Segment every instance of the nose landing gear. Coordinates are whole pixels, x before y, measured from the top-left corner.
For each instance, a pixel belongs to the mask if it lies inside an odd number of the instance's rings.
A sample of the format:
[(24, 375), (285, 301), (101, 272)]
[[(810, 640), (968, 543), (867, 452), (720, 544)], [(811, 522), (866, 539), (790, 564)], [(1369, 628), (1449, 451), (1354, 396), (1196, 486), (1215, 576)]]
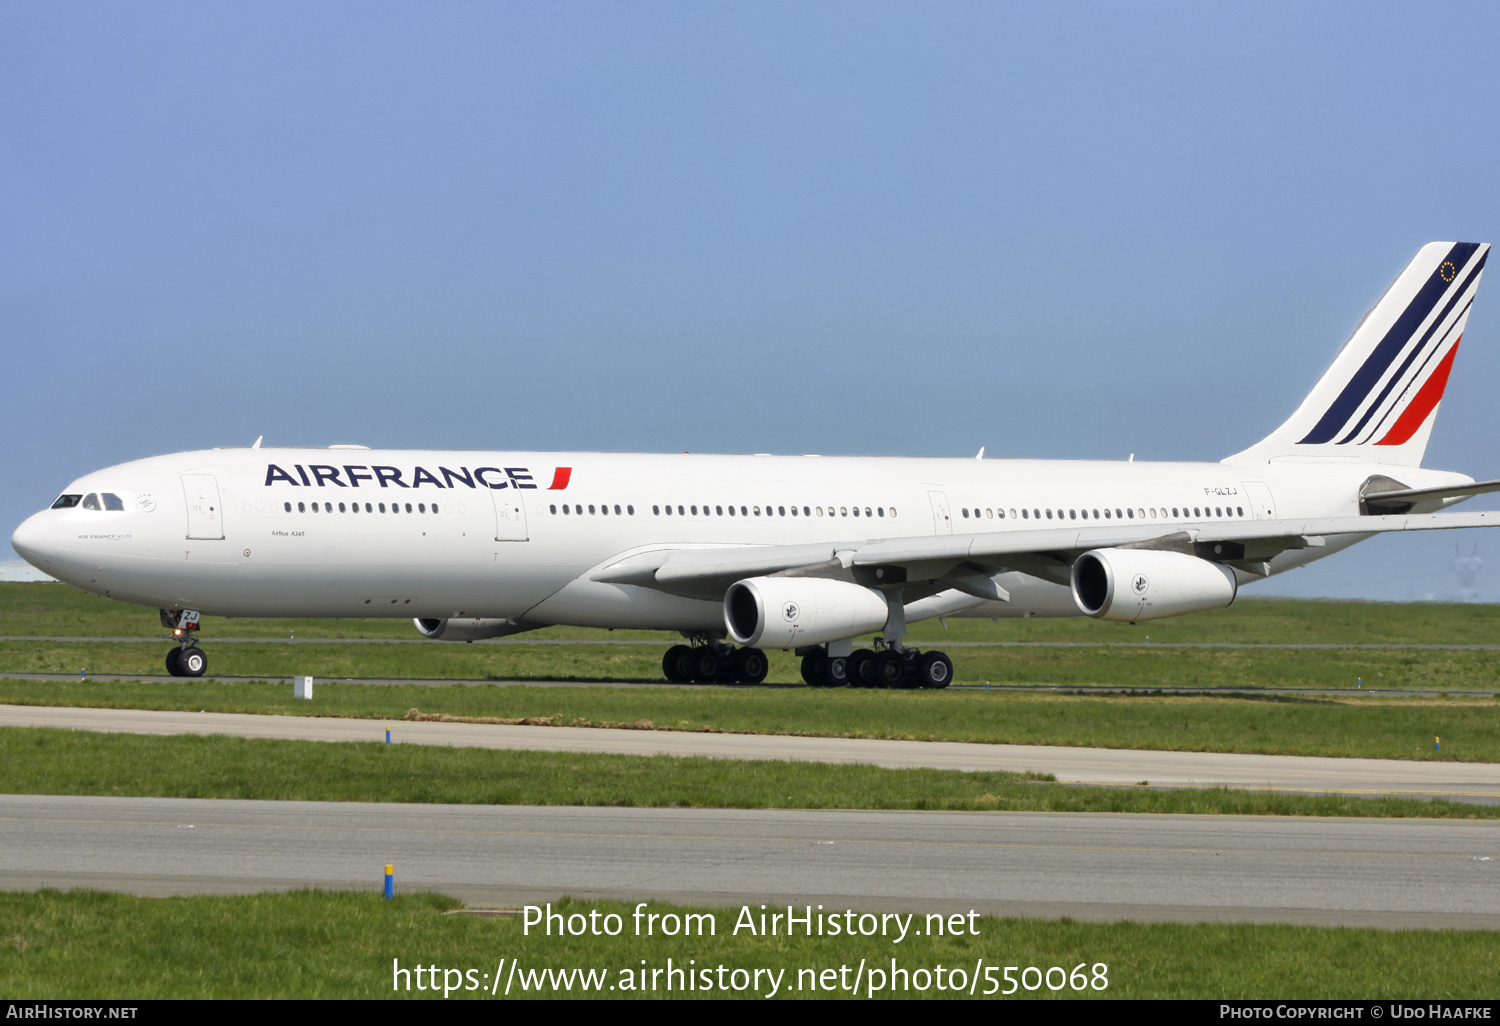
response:
[(196, 633), (200, 627), (198, 611), (189, 610), (175, 612), (161, 610), (161, 623), (172, 631), (174, 638), (178, 640), (178, 645), (167, 652), (165, 659), (166, 668), (173, 677), (202, 677), (207, 670), (207, 656), (197, 645)]

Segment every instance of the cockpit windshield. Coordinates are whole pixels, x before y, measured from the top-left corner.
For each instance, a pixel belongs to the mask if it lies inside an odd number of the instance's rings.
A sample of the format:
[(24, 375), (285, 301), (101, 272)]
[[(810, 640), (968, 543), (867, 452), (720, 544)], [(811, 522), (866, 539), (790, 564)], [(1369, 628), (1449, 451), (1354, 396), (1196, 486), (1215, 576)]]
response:
[(90, 493), (85, 496), (74, 494), (62, 494), (53, 504), (51, 508), (60, 509), (78, 506), (88, 510), (125, 511), (124, 501), (115, 493), (104, 492), (102, 493)]

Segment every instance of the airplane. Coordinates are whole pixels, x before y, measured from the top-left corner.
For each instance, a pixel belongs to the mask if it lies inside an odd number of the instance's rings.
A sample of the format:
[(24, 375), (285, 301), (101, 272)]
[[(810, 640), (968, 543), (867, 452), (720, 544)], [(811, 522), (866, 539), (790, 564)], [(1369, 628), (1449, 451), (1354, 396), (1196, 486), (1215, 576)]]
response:
[[(173, 676), (201, 677), (208, 664), (197, 634), (202, 614), (236, 617), (409, 617), (427, 639), (464, 642), (513, 635), (550, 625), (671, 630), (685, 638), (664, 653), (663, 674), (670, 681), (761, 683), (768, 673), (767, 648), (794, 651), (808, 685), (943, 688), (954, 678), (949, 656), (904, 645), (909, 624), (937, 617), (1089, 617), (1131, 623), (1230, 606), (1241, 588), (1385, 532), (1494, 526), (1500, 513), (1437, 513), (1500, 483), (1420, 466), (1490, 247), (1486, 244), (1437, 242), (1424, 246), (1358, 326), (1297, 410), (1267, 438), (1217, 463), (930, 458), (377, 450), (364, 447), (214, 449), (151, 457), (86, 474), (13, 532), (15, 552), (52, 577), (109, 598), (156, 608), (176, 641), (165, 662)], [(855, 650), (855, 639), (874, 634), (872, 646)]]

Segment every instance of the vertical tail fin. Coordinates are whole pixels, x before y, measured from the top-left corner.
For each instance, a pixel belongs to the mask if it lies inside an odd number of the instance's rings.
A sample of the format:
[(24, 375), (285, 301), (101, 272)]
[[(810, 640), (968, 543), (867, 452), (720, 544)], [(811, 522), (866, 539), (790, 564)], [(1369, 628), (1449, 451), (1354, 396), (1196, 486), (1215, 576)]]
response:
[(1489, 244), (1436, 242), (1425, 245), (1355, 330), (1334, 361), (1296, 412), (1269, 437), (1223, 462), (1237, 464), (1268, 462), (1279, 457), (1336, 457), (1407, 466), (1420, 465), (1487, 257)]

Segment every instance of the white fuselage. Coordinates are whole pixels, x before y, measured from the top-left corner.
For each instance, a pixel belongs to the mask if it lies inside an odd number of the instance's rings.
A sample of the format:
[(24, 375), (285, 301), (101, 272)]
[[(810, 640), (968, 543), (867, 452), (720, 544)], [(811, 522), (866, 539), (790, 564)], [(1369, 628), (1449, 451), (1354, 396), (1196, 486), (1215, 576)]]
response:
[[(656, 548), (783, 545), (1058, 527), (1093, 521), (1160, 524), (1162, 532), (1221, 521), (1357, 514), (1360, 484), (1384, 470), (1411, 488), (1470, 480), (1453, 473), (1319, 461), (1241, 468), (1219, 463), (1184, 463), (374, 450), (340, 448), (208, 450), (145, 459), (89, 474), (72, 483), (65, 494), (111, 496), (117, 508), (53, 508), (34, 515), (14, 533), (17, 551), (49, 574), (92, 592), (133, 603), (226, 616), (508, 618), (539, 624), (711, 631), (724, 627), (720, 602), (588, 578), (601, 565)], [(1012, 599), (968, 609), (962, 615), (996, 617), (1079, 615), (1068, 588), (1017, 572), (1003, 582)], [(1284, 553), (1271, 562), (1275, 573), (1326, 555), (1364, 537), (1346, 534), (1319, 548)]]

